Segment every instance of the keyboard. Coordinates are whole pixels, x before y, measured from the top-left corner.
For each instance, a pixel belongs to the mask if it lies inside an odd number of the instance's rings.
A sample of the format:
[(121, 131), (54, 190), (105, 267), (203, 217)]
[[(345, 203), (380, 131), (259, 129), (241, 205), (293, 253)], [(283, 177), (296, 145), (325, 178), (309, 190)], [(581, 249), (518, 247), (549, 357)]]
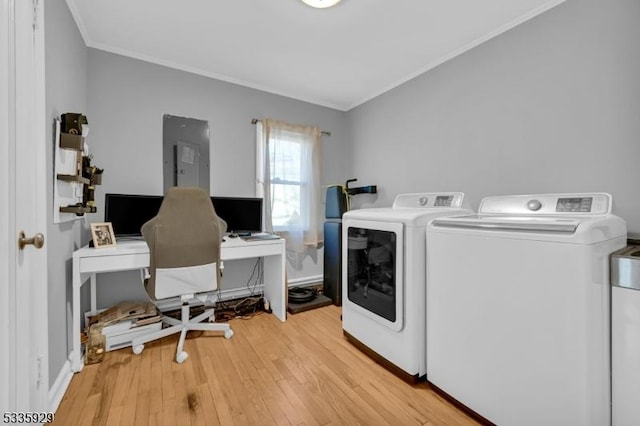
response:
[(278, 235), (272, 234), (256, 234), (254, 235), (241, 237), (243, 240), (248, 241), (271, 240), (278, 239), (282, 238)]

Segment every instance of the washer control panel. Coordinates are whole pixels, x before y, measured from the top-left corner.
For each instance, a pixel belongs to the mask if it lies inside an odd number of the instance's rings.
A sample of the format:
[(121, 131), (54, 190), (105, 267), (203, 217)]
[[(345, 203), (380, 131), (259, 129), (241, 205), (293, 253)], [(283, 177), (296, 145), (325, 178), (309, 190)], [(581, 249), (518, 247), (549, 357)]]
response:
[(588, 213), (592, 212), (593, 202), (593, 197), (571, 197), (569, 198), (559, 198), (557, 202), (556, 208), (556, 212)]
[(607, 214), (611, 213), (612, 198), (610, 194), (604, 193), (581, 193), (577, 194), (548, 194), (504, 196), (486, 197), (481, 202), (478, 213), (489, 214), (540, 215), (567, 216), (586, 215), (591, 216)]

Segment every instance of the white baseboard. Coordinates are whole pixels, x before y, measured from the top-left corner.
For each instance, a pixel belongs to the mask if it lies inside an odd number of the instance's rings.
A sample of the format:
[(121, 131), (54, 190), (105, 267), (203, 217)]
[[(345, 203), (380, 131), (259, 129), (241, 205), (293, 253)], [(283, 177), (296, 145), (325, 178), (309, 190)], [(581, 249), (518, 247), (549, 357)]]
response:
[(293, 279), (288, 280), (288, 287), (292, 287), (307, 286), (313, 285), (322, 284), (324, 280), (324, 275), (317, 275), (315, 276), (304, 277)]
[(68, 359), (63, 365), (55, 381), (49, 390), (49, 411), (55, 413), (61, 402), (73, 376), (73, 372), (71, 370), (71, 364)]

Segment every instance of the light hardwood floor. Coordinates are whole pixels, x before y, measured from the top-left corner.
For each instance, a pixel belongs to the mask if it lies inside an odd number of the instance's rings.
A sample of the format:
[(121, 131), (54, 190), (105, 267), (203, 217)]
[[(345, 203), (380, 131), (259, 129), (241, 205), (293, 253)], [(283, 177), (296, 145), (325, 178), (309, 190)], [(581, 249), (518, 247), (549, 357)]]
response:
[(130, 348), (109, 352), (101, 363), (84, 367), (83, 371), (75, 375), (56, 413), (54, 425), (358, 425), (473, 425), (477, 423), (429, 388), (428, 384), (409, 385), (373, 361), (345, 340), (342, 334), (339, 307), (330, 306), (288, 316), (287, 323), (281, 323), (272, 315), (260, 314), (248, 320), (236, 319), (231, 321), (236, 336), (229, 340), (210, 331), (188, 339), (184, 347), (190, 356), (182, 365), (175, 362), (176, 337), (172, 336), (146, 345), (142, 355), (133, 355)]

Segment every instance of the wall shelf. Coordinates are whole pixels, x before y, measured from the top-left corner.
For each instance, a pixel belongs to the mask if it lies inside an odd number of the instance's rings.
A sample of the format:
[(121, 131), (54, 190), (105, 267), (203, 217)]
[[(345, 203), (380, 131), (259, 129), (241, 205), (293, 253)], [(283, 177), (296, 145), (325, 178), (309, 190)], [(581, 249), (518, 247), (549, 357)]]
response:
[(53, 215), (54, 223), (60, 223), (77, 220), (80, 217), (76, 215), (76, 211), (63, 211), (72, 206), (82, 205), (83, 197), (83, 190), (84, 182), (81, 181), (81, 160), (84, 149), (84, 137), (77, 135), (66, 134), (61, 132), (61, 121), (56, 118), (55, 123), (54, 162), (55, 182), (54, 180)]
[[(79, 129), (75, 127), (70, 128), (70, 133), (62, 132), (62, 123), (60, 119), (55, 119), (54, 166), (54, 173), (55, 179), (54, 184), (53, 209), (54, 223), (59, 223), (76, 220), (88, 213), (96, 213), (97, 209), (95, 205), (94, 196), (95, 186), (102, 183), (102, 170), (92, 165), (92, 157), (89, 152), (86, 142), (86, 136), (89, 132), (85, 117), (80, 114), (68, 113), (61, 118), (73, 118), (83, 122)], [(83, 135), (73, 134), (80, 131)]]
[(76, 175), (57, 174), (57, 179), (64, 182), (72, 182), (79, 183), (84, 185), (88, 185), (90, 184), (90, 180), (81, 176), (77, 175)]
[(60, 148), (73, 150), (78, 151), (84, 151), (85, 137), (78, 135), (60, 132)]
[(85, 136), (61, 132), (61, 119), (55, 119), (54, 165), (54, 174), (55, 178), (54, 185), (53, 209), (54, 223), (60, 223), (77, 220), (87, 213), (96, 213), (96, 206), (87, 206), (84, 200), (85, 188), (91, 184), (90, 179), (83, 176), (83, 156), (88, 154), (88, 150), (85, 140)]
[(98, 212), (96, 207), (74, 206), (67, 206), (65, 207), (60, 207), (60, 212), (63, 213), (67, 213), (74, 214), (77, 216), (81, 216), (85, 214), (86, 213), (94, 213)]

